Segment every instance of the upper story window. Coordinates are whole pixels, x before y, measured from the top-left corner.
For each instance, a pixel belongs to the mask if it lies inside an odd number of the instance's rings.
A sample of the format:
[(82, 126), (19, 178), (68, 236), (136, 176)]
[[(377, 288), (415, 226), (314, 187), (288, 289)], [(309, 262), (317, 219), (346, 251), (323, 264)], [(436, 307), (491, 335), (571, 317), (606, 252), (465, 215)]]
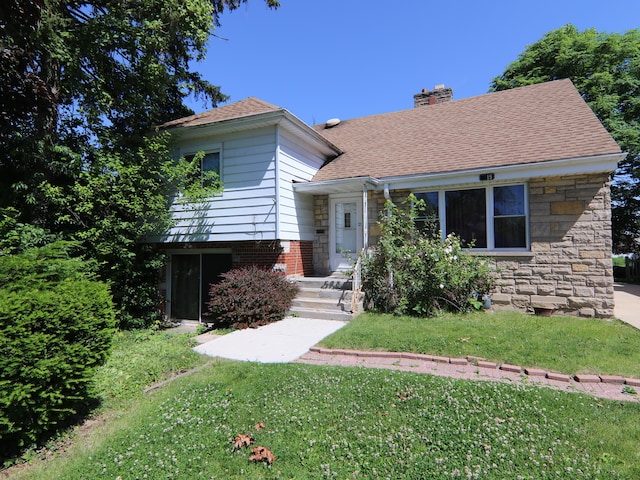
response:
[(214, 152), (206, 153), (201, 162), (201, 173), (203, 181), (203, 186), (211, 186), (214, 180), (207, 177), (207, 172), (213, 172), (220, 176), (220, 151)]
[[(211, 186), (215, 180), (206, 172), (214, 172), (218, 177), (221, 175), (220, 160), (220, 151), (212, 151), (204, 154), (200, 162), (200, 169), (203, 186)], [(191, 160), (194, 158), (195, 154), (185, 155), (186, 160)]]
[(528, 249), (529, 225), (527, 202), (527, 191), (524, 184), (502, 186), (492, 186), (477, 188), (414, 193), (416, 197), (425, 201), (428, 210), (416, 220), (421, 227), (429, 222), (439, 225), (439, 229), (444, 236), (453, 233), (459, 236), (465, 244), (481, 249)]

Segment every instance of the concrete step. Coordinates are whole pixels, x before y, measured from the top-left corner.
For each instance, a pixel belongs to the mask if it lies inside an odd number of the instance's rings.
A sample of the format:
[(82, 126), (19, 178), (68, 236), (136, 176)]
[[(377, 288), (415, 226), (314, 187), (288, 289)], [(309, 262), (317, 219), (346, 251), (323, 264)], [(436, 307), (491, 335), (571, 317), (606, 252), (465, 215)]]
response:
[(324, 277), (293, 277), (292, 279), (302, 288), (314, 288), (326, 290), (351, 290), (352, 286), (350, 277), (339, 275), (334, 276)]
[(289, 315), (297, 317), (327, 320), (348, 321), (352, 320), (353, 317), (351, 313), (343, 311), (339, 309), (334, 309), (328, 310), (324, 309), (300, 307), (292, 307), (289, 313)]
[(292, 307), (316, 308), (317, 309), (332, 310), (336, 309), (341, 311), (350, 310), (351, 301), (346, 302), (331, 298), (308, 297), (299, 295), (292, 302)]
[[(307, 318), (315, 318), (319, 319), (349, 321), (354, 317), (351, 312), (352, 304), (352, 283), (350, 277), (338, 274), (327, 277), (293, 277), (300, 289), (292, 304), (291, 313), (296, 316)], [(361, 311), (362, 307), (360, 301), (356, 306), (356, 311)]]
[(298, 295), (300, 297), (311, 298), (332, 299), (337, 300), (351, 301), (352, 295), (352, 291), (350, 290), (328, 289), (300, 287)]

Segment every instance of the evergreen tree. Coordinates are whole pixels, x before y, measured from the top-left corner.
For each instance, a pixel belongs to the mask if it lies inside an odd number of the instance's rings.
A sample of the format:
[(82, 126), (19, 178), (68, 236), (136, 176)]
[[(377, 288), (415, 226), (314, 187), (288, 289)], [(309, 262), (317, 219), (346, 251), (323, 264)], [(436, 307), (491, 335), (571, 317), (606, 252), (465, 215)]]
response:
[[(140, 318), (147, 325), (154, 316), (156, 276), (161, 260), (156, 252), (140, 243), (145, 236), (165, 230), (169, 224), (168, 206), (176, 192), (199, 180), (196, 162), (176, 162), (171, 157), (171, 138), (166, 134), (153, 134), (155, 125), (193, 113), (184, 105), (188, 96), (209, 100), (214, 107), (226, 98), (219, 88), (204, 80), (192, 65), (205, 57), (206, 43), (224, 11), (236, 9), (248, 0), (6, 0), (0, 7), (0, 208), (19, 212), (16, 222), (35, 226), (68, 239), (80, 240), (86, 257), (96, 260), (102, 278), (110, 283), (125, 326)], [(221, 186), (214, 181), (213, 186), (196, 192), (204, 195)], [(268, 7), (278, 7), (277, 0), (265, 0)]]

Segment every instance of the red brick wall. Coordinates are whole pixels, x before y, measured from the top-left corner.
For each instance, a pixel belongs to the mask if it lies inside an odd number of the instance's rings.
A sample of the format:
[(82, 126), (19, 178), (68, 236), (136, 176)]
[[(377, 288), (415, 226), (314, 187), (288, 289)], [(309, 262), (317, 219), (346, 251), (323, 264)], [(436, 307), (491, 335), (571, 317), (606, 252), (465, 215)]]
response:
[(286, 273), (292, 275), (300, 275), (307, 276), (313, 274), (313, 241), (289, 241), (289, 250), (287, 253), (283, 252), (278, 258), (278, 264), (286, 264), (287, 268)]
[(243, 266), (256, 265), (284, 272), (289, 275), (313, 275), (313, 241), (305, 241), (267, 242), (258, 243), (251, 241), (245, 242), (238, 242), (231, 245), (233, 256), (233, 266), (238, 267)]
[[(189, 244), (191, 249), (205, 250), (209, 248), (219, 248), (232, 249), (232, 268), (254, 265), (283, 272), (289, 275), (299, 275), (308, 276), (313, 274), (313, 241), (265, 241), (261, 242), (249, 241), (242, 242), (225, 242), (195, 243)], [(184, 244), (165, 244), (160, 247), (166, 249), (182, 249)]]

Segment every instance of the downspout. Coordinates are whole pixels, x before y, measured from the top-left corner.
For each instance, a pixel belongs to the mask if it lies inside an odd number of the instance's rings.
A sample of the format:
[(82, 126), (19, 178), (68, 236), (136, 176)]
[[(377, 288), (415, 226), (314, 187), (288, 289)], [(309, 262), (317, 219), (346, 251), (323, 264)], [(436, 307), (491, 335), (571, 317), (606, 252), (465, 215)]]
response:
[(363, 212), (362, 224), (363, 232), (363, 249), (367, 250), (368, 246), (368, 189), (366, 183), (363, 186), (362, 198)]
[[(393, 266), (390, 262), (388, 266), (388, 271), (389, 285), (391, 289), (394, 289), (394, 283)], [(391, 198), (389, 188), (389, 183), (385, 183), (383, 193), (384, 193), (384, 197), (387, 202), (391, 202)], [(390, 205), (387, 208), (387, 217), (391, 216), (392, 211)]]
[(357, 253), (357, 257), (353, 271), (352, 278), (351, 307), (351, 311), (353, 314), (356, 310), (361, 297), (362, 287), (362, 261), (368, 249), (368, 190), (366, 182), (364, 182), (362, 190), (362, 237), (363, 241), (361, 250)]
[(275, 217), (275, 236), (274, 240), (278, 241), (281, 237), (280, 226), (280, 134), (279, 125), (275, 125), (275, 143), (276, 141), (275, 150), (275, 188), (274, 195)]
[[(384, 189), (383, 191), (385, 200), (390, 202), (391, 200), (391, 198), (389, 188), (389, 184), (387, 183), (384, 184)], [(387, 207), (387, 216), (390, 216), (391, 214), (391, 208), (389, 207)]]

